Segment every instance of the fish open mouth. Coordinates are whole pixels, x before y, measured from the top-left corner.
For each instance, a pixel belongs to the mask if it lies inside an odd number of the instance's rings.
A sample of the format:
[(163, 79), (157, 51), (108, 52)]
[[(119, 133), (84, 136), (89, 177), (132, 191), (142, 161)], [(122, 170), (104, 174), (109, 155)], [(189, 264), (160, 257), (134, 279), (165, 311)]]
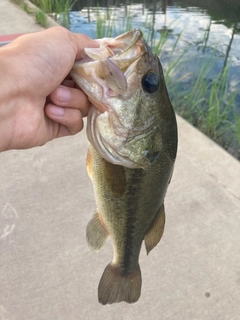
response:
[[(85, 48), (86, 57), (81, 61), (75, 63), (71, 72), (71, 76), (79, 86), (87, 95), (92, 104), (88, 116), (87, 135), (90, 142), (102, 157), (106, 160), (114, 164), (122, 165), (131, 168), (147, 168), (156, 159), (160, 152), (159, 147), (161, 144), (161, 137), (153, 138), (158, 126), (156, 122), (156, 103), (160, 78), (158, 57), (154, 55), (143, 38), (142, 32), (138, 29), (135, 29), (115, 38), (107, 38), (96, 40), (100, 43), (100, 48)], [(157, 82), (153, 84), (154, 91), (149, 90), (148, 86), (152, 79), (157, 79)]]
[[(102, 97), (107, 96), (112, 97), (126, 94), (128, 87), (128, 77), (133, 72), (134, 66), (134, 62), (138, 60), (141, 57), (145, 50), (145, 42), (141, 30), (137, 29), (134, 29), (115, 38), (105, 38), (97, 41), (101, 44), (99, 48), (85, 48), (86, 55), (84, 59), (74, 64), (71, 74), (74, 80), (78, 83), (80, 88), (86, 92), (91, 103), (102, 113), (108, 110), (107, 104), (102, 102)], [(90, 88), (87, 80), (89, 77), (93, 77), (94, 82)], [(95, 89), (97, 85), (100, 85), (98, 89), (98, 94), (92, 95), (91, 92)]]

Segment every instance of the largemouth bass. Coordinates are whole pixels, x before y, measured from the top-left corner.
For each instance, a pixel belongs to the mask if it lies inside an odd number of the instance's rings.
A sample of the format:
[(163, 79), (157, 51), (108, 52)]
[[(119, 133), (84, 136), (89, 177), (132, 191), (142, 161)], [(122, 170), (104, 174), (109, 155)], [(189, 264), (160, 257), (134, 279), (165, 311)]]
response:
[(124, 301), (130, 303), (136, 302), (140, 298), (142, 279), (138, 260), (143, 239), (148, 253), (155, 247), (162, 237), (165, 222), (164, 199), (172, 175), (177, 149), (177, 126), (174, 111), (170, 102), (164, 80), (162, 68), (158, 58), (151, 50), (145, 41), (140, 30), (135, 29), (115, 38), (106, 38), (99, 40), (100, 48), (89, 48), (85, 50), (87, 57), (73, 66), (71, 76), (79, 86), (88, 96), (92, 104), (88, 115), (87, 134), (90, 143), (87, 158), (87, 169), (93, 183), (97, 209), (87, 226), (86, 236), (89, 245), (94, 251), (98, 251), (104, 244), (109, 235), (112, 239), (114, 256), (112, 262), (106, 267), (99, 284), (98, 291), (99, 303), (108, 304)]

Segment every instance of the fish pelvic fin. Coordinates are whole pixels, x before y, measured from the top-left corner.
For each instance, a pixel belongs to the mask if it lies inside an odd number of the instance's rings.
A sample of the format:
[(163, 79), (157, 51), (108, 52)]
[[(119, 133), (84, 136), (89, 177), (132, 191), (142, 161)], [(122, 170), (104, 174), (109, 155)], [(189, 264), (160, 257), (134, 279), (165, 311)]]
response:
[(158, 243), (160, 241), (164, 231), (165, 219), (165, 213), (164, 204), (162, 204), (162, 205), (158, 211), (157, 212), (149, 228), (146, 233), (144, 238), (145, 242), (145, 245), (147, 253), (148, 254)]
[(114, 264), (110, 263), (105, 269), (101, 279), (99, 283), (98, 290), (98, 299), (100, 303), (104, 305), (111, 304), (119, 302), (124, 301), (128, 303), (132, 303), (136, 302), (139, 298), (141, 294), (141, 287), (142, 281), (140, 268), (139, 263), (134, 271), (127, 274), (122, 272), (120, 268)]
[(92, 217), (87, 226), (86, 232), (86, 236), (87, 240), (89, 246), (93, 251), (98, 252), (105, 243), (109, 235), (106, 229), (99, 219), (99, 215), (98, 212), (95, 212)]

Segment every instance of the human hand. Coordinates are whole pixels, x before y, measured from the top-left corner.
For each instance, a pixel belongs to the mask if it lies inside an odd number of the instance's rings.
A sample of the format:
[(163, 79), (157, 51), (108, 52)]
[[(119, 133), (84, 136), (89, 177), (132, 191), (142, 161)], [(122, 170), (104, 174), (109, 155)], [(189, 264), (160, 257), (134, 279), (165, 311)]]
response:
[(78, 133), (83, 127), (83, 123), (82, 118), (87, 115), (90, 104), (85, 94), (80, 90), (75, 87), (75, 83), (67, 77), (75, 60), (81, 60), (84, 56), (84, 47), (98, 47), (99, 45), (93, 40), (84, 35), (72, 33), (61, 27), (54, 27), (41, 32), (21, 36), (10, 44), (5, 46), (0, 49), (0, 82), (1, 86), (0, 105), (0, 151), (12, 149), (23, 149), (42, 145), (55, 138)]

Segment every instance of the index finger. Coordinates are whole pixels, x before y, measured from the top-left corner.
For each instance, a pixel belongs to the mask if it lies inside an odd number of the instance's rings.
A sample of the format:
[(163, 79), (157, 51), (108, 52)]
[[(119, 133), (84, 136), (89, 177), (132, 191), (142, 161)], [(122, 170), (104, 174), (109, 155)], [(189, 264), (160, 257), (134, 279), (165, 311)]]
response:
[(70, 33), (73, 38), (73, 43), (75, 44), (76, 48), (76, 60), (82, 60), (86, 55), (84, 49), (87, 48), (97, 48), (99, 47), (99, 43), (98, 42), (83, 34)]

